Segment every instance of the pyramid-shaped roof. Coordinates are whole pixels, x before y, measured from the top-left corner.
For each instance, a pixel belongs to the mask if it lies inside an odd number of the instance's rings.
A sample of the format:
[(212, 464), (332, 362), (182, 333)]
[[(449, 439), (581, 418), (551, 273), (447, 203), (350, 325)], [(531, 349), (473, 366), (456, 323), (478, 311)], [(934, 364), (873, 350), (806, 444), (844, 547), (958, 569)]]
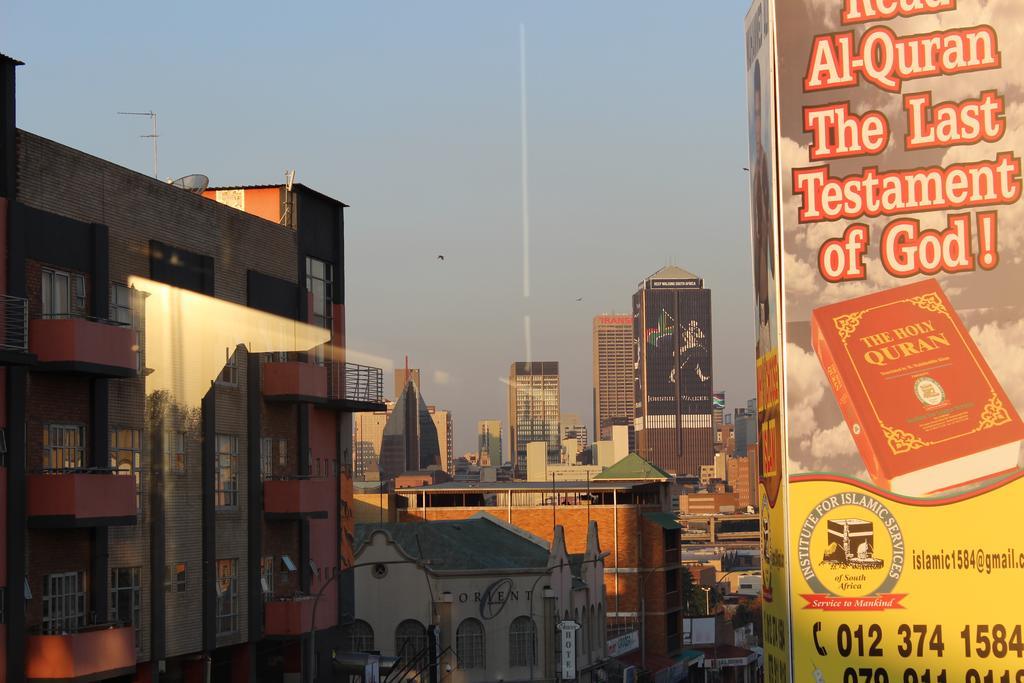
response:
[(654, 279), (700, 279), (700, 277), (675, 265), (667, 265), (648, 277), (647, 280)]
[(672, 476), (658, 467), (650, 463), (635, 453), (631, 453), (593, 478), (597, 480), (609, 480), (613, 481), (636, 480), (658, 480), (667, 481)]

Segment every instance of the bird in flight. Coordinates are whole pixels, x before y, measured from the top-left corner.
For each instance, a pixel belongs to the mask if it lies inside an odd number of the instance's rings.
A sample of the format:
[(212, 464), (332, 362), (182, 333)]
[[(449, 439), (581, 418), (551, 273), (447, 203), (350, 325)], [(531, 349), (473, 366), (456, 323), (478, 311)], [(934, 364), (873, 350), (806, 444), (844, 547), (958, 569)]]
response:
[(575, 299), (577, 302), (581, 302), (583, 301), (583, 297), (579, 297)]
[(437, 257), (438, 260), (443, 261), (445, 260), (445, 256), (443, 254), (439, 254)]

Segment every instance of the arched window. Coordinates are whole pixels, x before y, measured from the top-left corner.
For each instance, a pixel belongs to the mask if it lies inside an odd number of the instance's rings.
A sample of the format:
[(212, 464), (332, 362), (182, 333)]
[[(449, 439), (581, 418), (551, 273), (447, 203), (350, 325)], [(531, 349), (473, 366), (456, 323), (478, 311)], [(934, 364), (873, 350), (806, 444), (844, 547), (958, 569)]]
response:
[(350, 652), (368, 652), (374, 650), (374, 634), (372, 626), (365, 621), (356, 619), (348, 629), (349, 643)]
[(603, 649), (597, 637), (598, 629), (598, 620), (595, 605), (590, 605), (590, 625), (591, 629), (588, 636), (591, 639), (592, 647), (595, 650), (596, 658), (602, 658), (604, 655)]
[(536, 631), (535, 624), (532, 619), (526, 616), (519, 616), (512, 621), (509, 628), (509, 667), (525, 667), (536, 664)]
[(486, 668), (485, 633), (483, 624), (475, 618), (467, 618), (458, 626), (456, 634), (456, 652), (459, 669), (469, 669)]
[(425, 666), (427, 655), (427, 635), (425, 627), (419, 622), (415, 620), (404, 620), (397, 627), (395, 633), (395, 655), (401, 659), (400, 666), (404, 667), (412, 663), (415, 671)]
[(606, 627), (606, 615), (603, 603), (599, 603), (597, 611), (597, 623), (596, 628), (598, 639), (599, 654), (604, 657), (606, 653), (607, 634)]

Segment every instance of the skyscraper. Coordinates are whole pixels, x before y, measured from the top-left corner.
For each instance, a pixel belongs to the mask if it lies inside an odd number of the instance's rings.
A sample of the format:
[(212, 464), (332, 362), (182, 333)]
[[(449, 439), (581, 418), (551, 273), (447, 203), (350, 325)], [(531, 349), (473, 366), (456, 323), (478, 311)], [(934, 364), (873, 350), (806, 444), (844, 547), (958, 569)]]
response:
[(526, 473), (526, 447), (529, 442), (544, 441), (547, 445), (549, 462), (558, 463), (561, 449), (559, 424), (560, 414), (560, 387), (558, 362), (545, 362), (516, 362), (511, 365), (509, 379), (509, 409), (510, 454), (517, 477), (523, 477)]
[(437, 432), (440, 455), (439, 465), (445, 472), (452, 473), (454, 468), (453, 425), (453, 419), (450, 411), (430, 405), (428, 410)]
[(382, 481), (391, 479), (405, 472), (422, 470), (432, 465), (441, 465), (441, 454), (437, 430), (432, 416), (416, 384), (410, 378), (398, 398), (384, 428), (380, 454), (380, 477)]
[(478, 425), (478, 462), (483, 466), (499, 466), (503, 464), (502, 455), (502, 424), (500, 420), (479, 420)]
[[(420, 380), (420, 369), (404, 367), (394, 369), (394, 395), (396, 402), (404, 389), (407, 382), (411, 379), (418, 391), (422, 386)], [(406, 365), (408, 362), (408, 357), (406, 357)]]
[(612, 425), (625, 424), (630, 427), (630, 447), (633, 448), (634, 393), (633, 345), (632, 320), (629, 315), (600, 315), (593, 318), (593, 367), (594, 435), (597, 440), (611, 440)]
[(699, 475), (701, 465), (712, 464), (714, 452), (712, 378), (711, 294), (700, 277), (675, 266), (666, 266), (640, 283), (633, 297), (633, 313), (636, 446), (640, 456), (667, 471), (681, 475)]

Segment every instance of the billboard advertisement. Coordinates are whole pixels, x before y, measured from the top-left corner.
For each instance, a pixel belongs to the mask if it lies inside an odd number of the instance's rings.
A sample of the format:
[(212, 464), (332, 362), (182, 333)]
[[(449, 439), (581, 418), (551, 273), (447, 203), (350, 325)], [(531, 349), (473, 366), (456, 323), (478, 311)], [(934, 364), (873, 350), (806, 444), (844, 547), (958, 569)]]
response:
[[(765, 607), (767, 641), (781, 623), (785, 644), (777, 650), (766, 643), (766, 681), (906, 681), (1024, 683), (1024, 598), (1015, 587), (1024, 574), (1024, 535), (1012, 513), (1024, 493), (1021, 468), (1024, 402), (1024, 218), (1021, 159), (1024, 147), (1024, 5), (1017, 0), (767, 0), (755, 3), (747, 19), (748, 94), (751, 99), (751, 206), (756, 294), (760, 429), (770, 431), (772, 397), (776, 397), (781, 450), (775, 469), (780, 487), (772, 504), (772, 466), (762, 462), (766, 555), (781, 547), (785, 589), (773, 580), (772, 597), (786, 604), (785, 611)], [(750, 54), (768, 42), (773, 108), (769, 106), (771, 144), (761, 150), (753, 127), (767, 105), (756, 101)], [(762, 362), (777, 330), (782, 367), (775, 388)], [(751, 40), (758, 10), (766, 14), (764, 40)], [(759, 180), (761, 155), (772, 159), (768, 181)], [(774, 668), (768, 656), (786, 655)]]

